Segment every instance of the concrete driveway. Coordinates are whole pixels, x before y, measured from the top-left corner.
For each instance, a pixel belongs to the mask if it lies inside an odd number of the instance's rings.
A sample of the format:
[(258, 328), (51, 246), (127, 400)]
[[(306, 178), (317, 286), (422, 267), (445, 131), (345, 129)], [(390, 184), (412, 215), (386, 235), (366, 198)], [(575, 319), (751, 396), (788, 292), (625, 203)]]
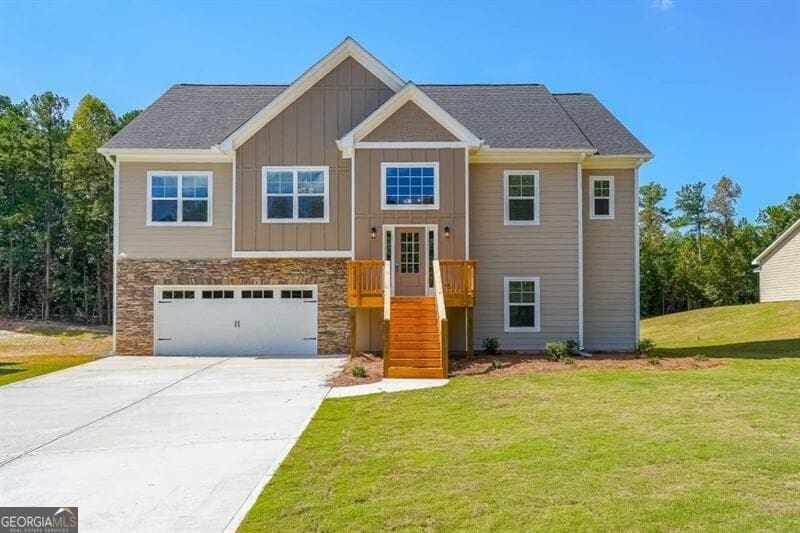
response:
[(80, 531), (220, 531), (237, 526), (265, 484), (297, 440), (329, 389), (323, 385), (325, 378), (343, 362), (338, 358), (199, 358), (177, 357), (112, 357), (0, 388), (0, 506), (78, 506)]

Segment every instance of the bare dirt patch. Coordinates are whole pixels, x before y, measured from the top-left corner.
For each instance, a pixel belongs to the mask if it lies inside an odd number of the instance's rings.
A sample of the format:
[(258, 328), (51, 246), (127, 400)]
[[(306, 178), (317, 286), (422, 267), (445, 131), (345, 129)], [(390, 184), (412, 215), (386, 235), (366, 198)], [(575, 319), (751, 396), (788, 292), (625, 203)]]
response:
[[(506, 376), (545, 372), (559, 372), (583, 369), (634, 369), (656, 371), (701, 369), (714, 367), (724, 364), (719, 359), (698, 360), (691, 357), (645, 357), (634, 354), (619, 353), (595, 354), (590, 358), (576, 358), (571, 363), (550, 360), (542, 353), (506, 353), (494, 355), (480, 353), (470, 357), (462, 356), (452, 356), (450, 360), (450, 377), (461, 376), (475, 377), (486, 376)], [(363, 353), (349, 360), (339, 374), (329, 379), (329, 385), (333, 387), (347, 386), (380, 381), (383, 376), (383, 361), (381, 357)], [(352, 368), (361, 365), (367, 372), (367, 378), (359, 378), (352, 375)]]
[(111, 349), (111, 337), (109, 328), (100, 326), (89, 326), (50, 322), (0, 318), (0, 356), (67, 355), (88, 355), (97, 356), (107, 354)]
[[(355, 357), (348, 360), (339, 374), (329, 379), (328, 384), (333, 387), (340, 387), (377, 382), (383, 378), (383, 359), (368, 353), (362, 353)], [(361, 366), (367, 371), (367, 377), (357, 377), (352, 375), (353, 367)]]
[(593, 354), (591, 358), (576, 358), (569, 364), (562, 361), (551, 361), (544, 354), (515, 353), (494, 355), (478, 354), (472, 357), (454, 357), (450, 359), (450, 376), (499, 376), (529, 374), (539, 372), (556, 372), (583, 369), (633, 369), (657, 371), (662, 370), (683, 370), (708, 368), (722, 365), (721, 361), (712, 359), (700, 361), (690, 357), (666, 358), (648, 358), (633, 354)]

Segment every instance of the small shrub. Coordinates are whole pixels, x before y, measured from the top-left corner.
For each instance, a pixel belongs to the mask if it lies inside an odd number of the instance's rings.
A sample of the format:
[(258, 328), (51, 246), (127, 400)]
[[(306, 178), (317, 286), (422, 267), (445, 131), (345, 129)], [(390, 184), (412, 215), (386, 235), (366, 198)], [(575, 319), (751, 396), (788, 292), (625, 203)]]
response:
[(561, 360), (564, 364), (568, 365), (572, 365), (575, 364), (576, 359), (572, 356), (566, 356), (561, 359)]
[(646, 355), (652, 353), (656, 347), (654, 342), (652, 340), (645, 338), (641, 338), (636, 344), (636, 352), (641, 355)]
[(482, 341), (483, 348), (487, 353), (491, 355), (495, 355), (498, 353), (500, 345), (498, 337), (485, 337)]
[(368, 375), (366, 369), (361, 365), (357, 365), (352, 368), (351, 372), (354, 377), (362, 378), (366, 378)]
[(693, 358), (694, 360), (699, 362), (708, 361), (708, 357), (706, 355), (702, 354), (697, 354), (693, 356)]
[(565, 357), (569, 355), (568, 349), (567, 342), (563, 341), (550, 341), (545, 344), (545, 352), (548, 357), (551, 361), (558, 361)]
[(499, 360), (496, 359), (492, 361), (492, 368), (495, 369), (499, 369), (503, 367), (503, 363)]
[(660, 365), (661, 363), (660, 357), (656, 355), (649, 355), (647, 358), (648, 363), (652, 365)]

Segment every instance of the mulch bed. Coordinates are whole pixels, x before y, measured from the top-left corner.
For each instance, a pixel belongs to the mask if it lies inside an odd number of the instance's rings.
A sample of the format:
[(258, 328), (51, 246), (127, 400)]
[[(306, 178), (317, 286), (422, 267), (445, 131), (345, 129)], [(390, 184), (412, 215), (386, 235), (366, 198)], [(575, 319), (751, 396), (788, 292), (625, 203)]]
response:
[[(550, 361), (544, 354), (511, 352), (492, 355), (477, 352), (473, 357), (459, 356), (452, 356), (450, 360), (450, 377), (461, 376), (500, 376), (519, 375), (542, 372), (557, 372), (581, 369), (633, 369), (657, 371), (662, 370), (684, 370), (710, 368), (724, 363), (717, 359), (699, 360), (689, 357), (649, 358), (627, 353), (592, 354), (592, 358), (577, 358), (570, 364), (560, 361)], [(363, 353), (349, 360), (339, 374), (329, 379), (329, 385), (335, 387), (347, 386), (380, 381), (383, 375), (383, 361), (381, 357)], [(358, 365), (363, 366), (369, 375), (365, 378), (359, 378), (352, 375), (352, 369)]]

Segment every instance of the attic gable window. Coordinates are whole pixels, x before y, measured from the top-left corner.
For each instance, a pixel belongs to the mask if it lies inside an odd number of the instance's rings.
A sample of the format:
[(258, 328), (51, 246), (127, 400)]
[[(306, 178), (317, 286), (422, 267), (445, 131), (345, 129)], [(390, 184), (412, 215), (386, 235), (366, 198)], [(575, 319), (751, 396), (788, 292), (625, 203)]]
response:
[(329, 221), (329, 167), (264, 167), (262, 179), (262, 223), (323, 223)]
[(213, 176), (212, 172), (197, 172), (153, 171), (148, 173), (148, 192), (147, 225), (154, 226), (211, 226), (211, 211)]
[(590, 219), (614, 219), (614, 176), (592, 176), (590, 179)]

